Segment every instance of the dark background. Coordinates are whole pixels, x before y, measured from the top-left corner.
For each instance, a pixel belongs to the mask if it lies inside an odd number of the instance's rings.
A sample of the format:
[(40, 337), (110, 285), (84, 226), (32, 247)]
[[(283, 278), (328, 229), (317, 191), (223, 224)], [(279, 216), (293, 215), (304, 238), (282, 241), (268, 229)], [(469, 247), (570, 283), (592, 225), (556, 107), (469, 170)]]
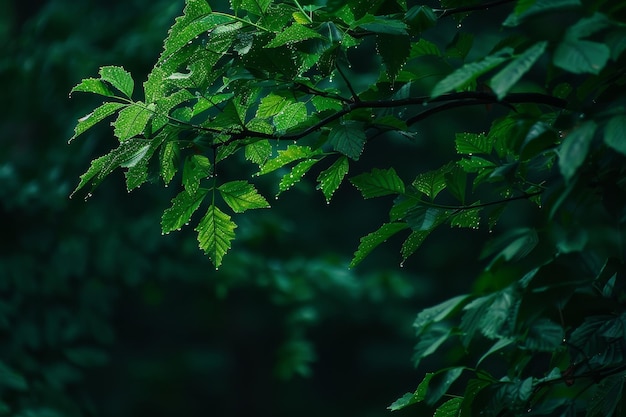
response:
[[(173, 18), (182, 12), (182, 0), (41, 1), (0, 2), (0, 338), (0, 415), (60, 416), (89, 415), (118, 417), (135, 416), (383, 416), (389, 403), (418, 385), (424, 371), (438, 366), (439, 356), (415, 370), (410, 363), (414, 341), (411, 324), (419, 309), (468, 290), (478, 268), (481, 232), (459, 230), (435, 232), (422, 249), (400, 269), (400, 239), (391, 239), (353, 271), (347, 266), (360, 238), (384, 223), (391, 200), (363, 201), (355, 188), (343, 184), (329, 207), (315, 187), (315, 175), (282, 196), (273, 209), (238, 216), (237, 240), (218, 273), (198, 248), (192, 229), (162, 237), (159, 220), (174, 191), (152, 183), (128, 195), (120, 171), (108, 178), (89, 201), (68, 196), (91, 161), (116, 145), (106, 122), (68, 145), (76, 121), (102, 102), (95, 96), (68, 93), (81, 79), (96, 76), (99, 66), (120, 65), (133, 73), (138, 89), (156, 60)], [(373, 142), (351, 174), (375, 167), (395, 167), (408, 183), (416, 174), (441, 165), (454, 153), (453, 131), (486, 128), (485, 108), (442, 114), (423, 123), (414, 142), (392, 137)], [(455, 21), (435, 34), (444, 43), (454, 37)], [(356, 84), (367, 84), (366, 69), (380, 63), (363, 61), (363, 72), (353, 74)], [(276, 177), (260, 185), (272, 202)]]

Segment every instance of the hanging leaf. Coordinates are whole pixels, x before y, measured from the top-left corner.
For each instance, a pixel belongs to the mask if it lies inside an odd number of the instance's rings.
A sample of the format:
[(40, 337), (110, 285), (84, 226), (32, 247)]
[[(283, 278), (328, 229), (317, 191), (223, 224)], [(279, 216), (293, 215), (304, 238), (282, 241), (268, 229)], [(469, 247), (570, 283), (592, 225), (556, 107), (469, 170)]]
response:
[(161, 148), (159, 157), (160, 161), (160, 174), (163, 180), (166, 185), (170, 183), (176, 173), (178, 169), (178, 164), (180, 151), (178, 143), (172, 140), (166, 142)]
[(118, 147), (107, 154), (92, 161), (89, 169), (84, 174), (80, 176), (81, 179), (78, 185), (71, 195), (72, 196), (89, 182), (92, 182), (92, 190), (100, 184), (106, 176), (122, 165), (136, 158), (138, 153), (142, 152), (149, 145), (149, 141), (142, 139), (130, 139), (121, 143)]
[(161, 223), (162, 233), (167, 234), (172, 231), (179, 230), (184, 225), (188, 224), (189, 221), (194, 212), (198, 209), (208, 192), (208, 189), (199, 189), (196, 193), (190, 194), (184, 190), (171, 200), (171, 207), (165, 210), (162, 216)]
[(469, 133), (457, 133), (455, 137), (455, 142), (457, 153), (462, 155), (485, 154), (490, 154), (493, 148), (493, 141), (491, 137), (487, 136), (483, 133), (479, 134)]
[(276, 157), (267, 161), (261, 168), (258, 175), (263, 175), (276, 170), (292, 162), (311, 157), (319, 153), (318, 151), (312, 151), (310, 147), (306, 146), (290, 145), (284, 150), (279, 150)]
[(431, 231), (429, 229), (424, 231), (412, 231), (411, 233), (403, 243), (401, 248), (402, 262), (406, 261), (422, 244)]
[(314, 165), (319, 161), (316, 159), (309, 159), (301, 162), (294, 166), (291, 171), (283, 176), (280, 181), (279, 186), (279, 192), (277, 193), (277, 197), (281, 193), (289, 189), (294, 185), (299, 182), (302, 178), (310, 169)]
[(366, 137), (363, 123), (354, 121), (347, 121), (335, 126), (331, 131), (328, 138), (328, 143), (333, 146), (334, 149), (342, 153), (355, 161), (359, 159), (366, 141)]
[(221, 265), (223, 257), (231, 246), (231, 242), (235, 237), (234, 230), (237, 226), (228, 215), (219, 210), (215, 205), (211, 205), (195, 229), (198, 233), (198, 238), (199, 246), (209, 257), (217, 269)]
[(392, 411), (396, 411), (406, 407), (413, 404), (423, 401), (426, 397), (430, 381), (435, 374), (433, 373), (426, 373), (423, 379), (418, 386), (414, 393), (406, 393), (404, 396), (397, 400), (387, 408)]
[(333, 194), (339, 187), (349, 169), (349, 163), (347, 157), (341, 155), (329, 168), (321, 172), (317, 178), (318, 184), (317, 189), (321, 190), (325, 197), (327, 202), (329, 202)]
[(69, 142), (73, 141), (76, 137), (80, 135), (107, 117), (111, 115), (121, 108), (126, 105), (122, 103), (112, 102), (106, 102), (87, 115), (79, 119), (74, 131), (74, 135), (70, 138)]
[(246, 181), (242, 180), (237, 181), (232, 181), (222, 184), (218, 188), (222, 197), (234, 212), (241, 213), (247, 210), (252, 209), (266, 208), (271, 207), (264, 197), (260, 195), (254, 186)]
[(268, 118), (278, 114), (286, 108), (291, 102), (284, 97), (279, 95), (273, 94), (269, 94), (261, 99), (255, 117), (260, 118)]
[(446, 188), (445, 174), (450, 170), (451, 166), (449, 164), (439, 169), (420, 174), (416, 177), (412, 184), (416, 189), (424, 194), (433, 202), (435, 198), (442, 190)]
[(544, 53), (548, 44), (547, 40), (535, 44), (529, 48), (511, 62), (490, 80), (490, 87), (500, 100), (504, 98), (508, 92), (534, 64)]
[(378, 34), (376, 37), (376, 42), (377, 48), (381, 55), (389, 79), (393, 82), (406, 62), (411, 50), (411, 46), (410, 37), (407, 35), (398, 35)]
[(408, 226), (404, 223), (385, 223), (377, 230), (361, 238), (359, 246), (357, 250), (354, 254), (353, 258), (350, 264), (351, 268), (356, 266), (359, 263), (374, 249), (390, 237), (402, 230), (406, 229)]
[(190, 194), (195, 194), (199, 188), (201, 180), (208, 177), (210, 175), (212, 168), (211, 163), (208, 158), (202, 155), (191, 155), (186, 158), (183, 170), (182, 182), (186, 191)]
[(398, 176), (393, 168), (385, 170), (375, 168), (369, 173), (364, 173), (350, 179), (351, 183), (360, 191), (365, 199), (393, 194), (404, 193), (405, 189), (403, 182)]

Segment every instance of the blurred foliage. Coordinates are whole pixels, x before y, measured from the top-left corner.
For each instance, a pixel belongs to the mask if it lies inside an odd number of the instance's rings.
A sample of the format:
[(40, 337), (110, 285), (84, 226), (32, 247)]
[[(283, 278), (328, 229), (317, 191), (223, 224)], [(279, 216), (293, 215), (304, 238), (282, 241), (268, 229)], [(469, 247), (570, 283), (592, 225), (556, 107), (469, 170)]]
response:
[[(437, 287), (391, 269), (384, 252), (367, 271), (348, 271), (349, 260), (333, 253), (352, 244), (368, 228), (367, 221), (338, 237), (333, 219), (346, 223), (353, 215), (325, 204), (305, 189), (285, 198), (282, 212), (263, 213), (240, 224), (237, 251), (225, 261), (218, 275), (187, 232), (162, 237), (158, 219), (173, 196), (149, 186), (128, 195), (121, 186), (121, 175), (102, 185), (89, 203), (68, 197), (87, 161), (104, 153), (112, 143), (109, 129), (96, 126), (68, 148), (75, 121), (98, 103), (90, 97), (68, 100), (68, 93), (77, 81), (106, 63), (125, 66), (139, 79), (145, 78), (156, 60), (164, 37), (183, 5), (183, 1), (113, 1), (98, 3), (53, 0), (0, 3), (0, 79), (2, 86), (0, 133), (0, 211), (3, 219), (0, 260), (0, 415), (43, 417), (66, 416), (204, 415), (209, 410), (218, 415), (246, 415), (269, 412), (273, 415), (339, 415), (358, 410), (365, 415), (384, 415), (384, 405), (416, 375), (408, 366), (411, 354), (411, 319), (417, 305), (438, 294)], [(319, 222), (284, 221), (279, 218), (307, 201), (310, 212), (297, 208), (303, 217), (324, 213)]]

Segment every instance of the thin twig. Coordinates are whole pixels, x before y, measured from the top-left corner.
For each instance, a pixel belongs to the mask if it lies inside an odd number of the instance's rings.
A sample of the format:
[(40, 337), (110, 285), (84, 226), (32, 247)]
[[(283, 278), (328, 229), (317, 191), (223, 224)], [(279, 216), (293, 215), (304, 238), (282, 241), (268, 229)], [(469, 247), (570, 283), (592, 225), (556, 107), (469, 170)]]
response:
[(492, 7), (514, 2), (516, 0), (499, 0), (479, 5), (467, 6), (445, 9), (434, 9), (435, 12), (440, 12), (439, 18), (446, 17), (455, 14), (464, 13), (481, 10), (486, 10)]

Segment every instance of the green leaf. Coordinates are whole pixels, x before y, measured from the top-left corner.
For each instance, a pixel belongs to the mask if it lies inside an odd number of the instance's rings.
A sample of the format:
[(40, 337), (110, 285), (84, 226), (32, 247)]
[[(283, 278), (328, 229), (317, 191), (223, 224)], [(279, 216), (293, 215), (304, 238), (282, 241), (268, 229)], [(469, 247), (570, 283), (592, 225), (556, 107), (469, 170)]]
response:
[(400, 20), (393, 19), (382, 16), (373, 16), (368, 14), (356, 22), (352, 26), (355, 28), (359, 28), (379, 34), (400, 35), (406, 35), (408, 34), (407, 30), (408, 28), (406, 24)]
[(307, 109), (305, 104), (301, 102), (296, 102), (288, 105), (273, 117), (275, 128), (279, 131), (285, 131), (294, 127), (306, 121), (308, 117)]
[(467, 295), (459, 295), (432, 307), (427, 308), (421, 311), (417, 316), (413, 324), (413, 326), (416, 330), (417, 335), (420, 335), (426, 328), (432, 324), (443, 320), (459, 308), (466, 301), (469, 296)]
[(340, 156), (330, 167), (320, 173), (317, 179), (318, 183), (317, 188), (321, 190), (325, 197), (327, 202), (329, 202), (333, 194), (339, 187), (349, 169), (349, 162), (346, 156)]
[(390, 237), (402, 230), (406, 229), (408, 226), (404, 223), (385, 223), (377, 230), (361, 238), (359, 246), (357, 250), (354, 254), (353, 258), (350, 264), (350, 267), (354, 267), (359, 263), (374, 249)]
[(424, 39), (419, 39), (418, 41), (411, 44), (410, 58), (415, 58), (423, 56), (442, 56), (441, 52), (437, 46), (433, 43)]
[(383, 63), (385, 64), (386, 72), (390, 80), (393, 82), (406, 62), (411, 50), (411, 43), (409, 35), (398, 35), (378, 34), (376, 37), (376, 42), (377, 48), (380, 53)]
[(264, 47), (269, 48), (274, 48), (295, 43), (314, 38), (323, 39), (323, 37), (315, 31), (303, 25), (296, 23), (294, 23), (277, 34), (275, 38)]
[(530, 17), (550, 12), (564, 11), (581, 6), (580, 0), (524, 0), (518, 1), (514, 13), (511, 13), (503, 23), (504, 26), (512, 27), (517, 26), (526, 21)]
[(626, 372), (620, 372), (614, 375), (610, 375), (602, 379), (598, 384), (589, 402), (587, 409), (586, 417), (595, 417), (616, 416), (622, 412), (615, 413), (620, 404), (623, 400), (624, 381), (626, 376)]
[(264, 15), (268, 8), (272, 2), (272, 0), (231, 0), (232, 8), (236, 11), (240, 9), (247, 11), (251, 13), (259, 16)]
[(122, 165), (136, 159), (137, 155), (149, 146), (150, 142), (144, 139), (130, 139), (121, 143), (118, 147), (107, 154), (92, 161), (89, 169), (84, 174), (80, 176), (81, 179), (78, 185), (71, 195), (72, 196), (79, 190), (84, 187), (87, 183), (92, 182), (92, 190), (99, 185), (106, 176)]
[(564, 330), (562, 326), (546, 318), (541, 318), (531, 324), (524, 342), (524, 347), (533, 351), (552, 352), (556, 352), (563, 346)]
[(402, 261), (400, 265), (402, 266), (404, 261), (416, 251), (421, 245), (429, 234), (430, 230), (424, 231), (412, 231), (411, 233), (403, 243), (401, 249)]
[(101, 79), (111, 84), (115, 88), (124, 94), (127, 98), (131, 98), (134, 88), (134, 82), (130, 73), (125, 70), (121, 67), (113, 66), (104, 66), (106, 67), (101, 67), (99, 72)]
[(91, 78), (81, 80), (83, 81), (71, 89), (70, 95), (74, 92), (87, 92), (97, 94), (108, 97), (116, 97), (115, 93), (110, 89), (108, 85), (104, 83), (101, 79)]
[(489, 350), (485, 352), (477, 362), (476, 366), (478, 367), (485, 359), (494, 353), (499, 351), (504, 348), (513, 344), (517, 341), (512, 338), (501, 338), (494, 344), (492, 346)]
[(606, 125), (604, 129), (604, 136), (603, 136), (605, 144), (620, 153), (626, 155), (626, 115), (618, 115), (611, 118)]
[(433, 201), (440, 192), (446, 188), (446, 182), (445, 175), (450, 169), (450, 165), (446, 165), (439, 169), (420, 174), (416, 177), (412, 184), (416, 189), (424, 194), (432, 201)]
[(252, 209), (267, 208), (271, 206), (263, 196), (261, 196), (253, 185), (244, 180), (239, 180), (237, 181), (232, 181), (222, 184), (218, 188), (222, 197), (234, 212), (241, 213), (247, 210)]
[(179, 230), (188, 223), (194, 212), (198, 209), (208, 192), (208, 189), (198, 189), (195, 194), (190, 194), (185, 190), (181, 191), (178, 195), (171, 200), (171, 207), (165, 210), (161, 219), (162, 234), (167, 234), (172, 231)]
[(596, 12), (591, 16), (583, 18), (568, 28), (565, 33), (565, 37), (569, 39), (576, 40), (588, 37), (610, 26), (611, 22), (604, 14)]
[(462, 210), (458, 213), (452, 216), (450, 220), (450, 225), (453, 227), (460, 227), (467, 228), (478, 229), (480, 224), (480, 214), (481, 208), (468, 208)]
[(290, 102), (284, 97), (279, 95), (273, 94), (269, 94), (261, 99), (259, 106), (256, 112), (256, 118), (268, 118), (273, 116), (281, 112)]
[(508, 92), (535, 63), (544, 53), (548, 44), (547, 40), (535, 44), (529, 48), (511, 62), (490, 80), (490, 87), (500, 100), (505, 97)]
[(450, 399), (444, 403), (438, 408), (436, 410), (433, 417), (457, 417), (461, 415), (461, 405), (464, 399), (460, 397), (456, 397)]
[(610, 50), (607, 45), (596, 42), (581, 40), (575, 40), (565, 39), (559, 44), (554, 52), (553, 59), (554, 65), (574, 74), (581, 74), (586, 73), (597, 74), (604, 68), (610, 57)]
[(160, 160), (160, 174), (166, 186), (169, 184), (178, 170), (178, 163), (180, 151), (178, 143), (172, 140), (166, 142), (164, 146), (161, 147), (159, 158)]
[(350, 179), (351, 183), (360, 191), (365, 199), (393, 194), (400, 194), (405, 192), (405, 186), (392, 167), (386, 170), (375, 168), (369, 173), (363, 173)]
[(99, 106), (94, 111), (79, 119), (78, 118), (78, 123), (75, 128), (74, 135), (70, 138), (69, 142), (73, 141), (76, 137), (80, 135), (107, 117), (111, 115), (121, 108), (126, 105), (122, 103), (112, 102), (107, 102)]
[(316, 95), (311, 100), (315, 108), (318, 112), (322, 112), (326, 110), (332, 110), (337, 111), (342, 109), (342, 105), (340, 101), (334, 98), (324, 97)]
[(268, 140), (264, 139), (250, 144), (245, 147), (244, 151), (246, 159), (260, 166), (262, 166), (270, 157), (272, 153), (272, 149), (271, 145)]
[(457, 153), (462, 155), (485, 154), (491, 154), (493, 147), (493, 139), (483, 133), (478, 134), (470, 133), (457, 133), (455, 137), (455, 142)]
[(430, 387), (426, 401), (430, 405), (436, 404), (448, 391), (452, 385), (461, 375), (467, 368), (460, 366), (450, 368), (438, 371), (437, 374), (433, 380), (431, 380)]
[(299, 163), (293, 167), (291, 171), (283, 176), (280, 181), (279, 186), (279, 193), (278, 191), (277, 196), (281, 193), (289, 189), (298, 182), (301, 181), (302, 177), (309, 171), (311, 167), (319, 161), (316, 159), (308, 159)]
[(198, 233), (198, 238), (199, 246), (209, 257), (217, 269), (220, 266), (224, 256), (231, 246), (231, 242), (235, 237), (234, 230), (237, 226), (228, 215), (219, 210), (215, 205), (211, 205), (195, 229)]
[(465, 158), (459, 161), (458, 160), (458, 164), (464, 171), (469, 173), (482, 171), (486, 168), (495, 167), (495, 163), (484, 158), (476, 156), (472, 156), (469, 158)]
[(416, 368), (424, 358), (431, 355), (437, 351), (442, 344), (449, 340), (451, 336), (453, 336), (452, 328), (447, 325), (439, 324), (435, 323), (427, 328), (428, 329), (417, 336), (417, 342), (414, 349), (413, 364)]
[(137, 102), (126, 107), (120, 111), (116, 121), (111, 124), (114, 126), (114, 132), (116, 136), (120, 141), (124, 141), (136, 136), (143, 134), (145, 128), (148, 122), (154, 113), (154, 105), (145, 106), (143, 102)]
[(449, 171), (444, 174), (446, 185), (448, 190), (461, 204), (465, 205), (465, 201), (467, 192), (467, 173), (459, 164), (455, 164), (457, 165), (452, 166)]
[(202, 179), (206, 178), (210, 175), (212, 168), (210, 160), (206, 157), (202, 155), (191, 155), (186, 158), (183, 169), (182, 182), (186, 191), (190, 194), (195, 194), (198, 190)]
[(328, 138), (328, 143), (337, 151), (347, 156), (355, 161), (359, 159), (364, 147), (366, 140), (363, 123), (355, 121), (346, 121), (334, 127), (331, 131)]
[(319, 153), (318, 151), (312, 151), (309, 146), (290, 145), (284, 150), (279, 150), (276, 157), (267, 161), (261, 168), (258, 175), (263, 175), (280, 168), (294, 161), (309, 158)]
[(431, 98), (435, 98), (447, 92), (458, 90), (466, 86), (481, 75), (491, 70), (510, 58), (500, 55), (509, 55), (510, 51), (508, 49), (486, 57), (483, 60), (467, 64), (454, 71), (436, 84), (431, 93)]
[(423, 401), (426, 397), (430, 381), (435, 374), (433, 373), (426, 373), (423, 379), (418, 386), (414, 393), (406, 393), (404, 396), (397, 400), (387, 408), (392, 411), (396, 411), (406, 407), (413, 404)]
[(571, 180), (574, 175), (583, 164), (586, 158), (592, 140), (597, 127), (594, 121), (590, 120), (583, 123), (577, 127), (566, 136), (559, 150), (559, 167), (562, 175), (567, 181)]
[(406, 217), (406, 221), (413, 231), (426, 231), (430, 232), (444, 222), (449, 217), (449, 210), (447, 210), (435, 207), (431, 207), (424, 205), (419, 205), (410, 210)]

